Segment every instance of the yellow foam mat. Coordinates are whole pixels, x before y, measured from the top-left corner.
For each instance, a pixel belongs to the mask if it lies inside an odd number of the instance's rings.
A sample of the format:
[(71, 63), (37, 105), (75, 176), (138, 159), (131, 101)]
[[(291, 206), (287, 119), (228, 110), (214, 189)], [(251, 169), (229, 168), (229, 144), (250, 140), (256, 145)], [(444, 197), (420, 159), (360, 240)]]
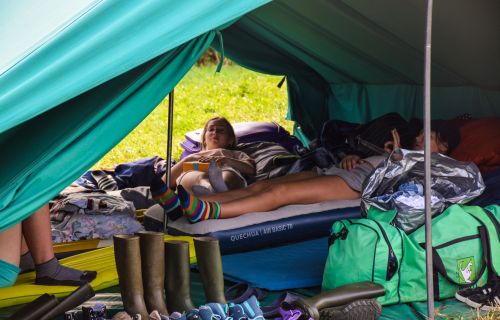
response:
[[(90, 283), (94, 290), (101, 290), (118, 284), (118, 277), (115, 263), (113, 246), (103, 248), (65, 258), (60, 261), (63, 265), (81, 270), (93, 270), (97, 271), (97, 277)], [(14, 286), (7, 288), (0, 288), (0, 308), (21, 304), (28, 303), (45, 293), (53, 294), (57, 297), (64, 297), (76, 289), (76, 287), (68, 286), (43, 286), (34, 284), (35, 276), (35, 272), (29, 272), (19, 276)], [(184, 236), (172, 236), (166, 235), (164, 240), (183, 240), (189, 242), (190, 250), (190, 262), (195, 263), (196, 259), (192, 237)]]
[(53, 245), (54, 253), (62, 253), (76, 251), (85, 250), (89, 250), (107, 247), (111, 246), (113, 243), (112, 239), (105, 240), (97, 239), (91, 239), (87, 240), (82, 240), (63, 243), (55, 244)]

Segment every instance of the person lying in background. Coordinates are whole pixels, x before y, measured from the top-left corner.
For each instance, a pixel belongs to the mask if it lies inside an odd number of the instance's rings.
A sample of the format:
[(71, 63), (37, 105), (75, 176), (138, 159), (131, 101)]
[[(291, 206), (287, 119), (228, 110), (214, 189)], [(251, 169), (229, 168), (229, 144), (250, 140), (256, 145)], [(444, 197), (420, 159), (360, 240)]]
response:
[[(188, 156), (181, 160), (172, 167), (169, 187), (165, 185), (166, 176), (161, 180), (153, 180), (151, 187), (153, 198), (165, 208), (168, 213), (178, 207), (179, 202), (176, 194), (173, 190), (179, 185), (190, 192), (202, 194), (232, 190), (247, 187), (245, 176), (250, 177), (255, 175), (255, 163), (246, 153), (234, 149), (237, 143), (233, 127), (225, 117), (214, 117), (207, 121), (202, 132), (202, 151)], [(204, 163), (209, 170), (195, 170)]]
[[(387, 154), (362, 159), (357, 156), (349, 156), (342, 160), (338, 166), (333, 165), (328, 168), (301, 172), (268, 180), (259, 181), (245, 188), (221, 193), (196, 197), (179, 186), (178, 190), (182, 211), (191, 223), (209, 219), (229, 218), (236, 217), (251, 212), (264, 212), (274, 210), (285, 205), (298, 204), (309, 204), (331, 200), (350, 200), (359, 198), (364, 181), (392, 150), (401, 148), (400, 139), (397, 129), (392, 129), (392, 140), (384, 144)], [(432, 125), (431, 142), (431, 151), (446, 154), (450, 153), (453, 148), (457, 146), (460, 138), (458, 129), (445, 121), (434, 121)], [(423, 132), (421, 132), (413, 139), (413, 150), (423, 150)]]
[(41, 285), (65, 285), (78, 286), (91, 281), (96, 277), (97, 273), (94, 271), (83, 271), (63, 266), (59, 262), (55, 256), (53, 250), (49, 211), (49, 206), (46, 204), (30, 216), (21, 222), (0, 233), (0, 287), (8, 287), (14, 284), (19, 273), (35, 269), (36, 275), (35, 283)]

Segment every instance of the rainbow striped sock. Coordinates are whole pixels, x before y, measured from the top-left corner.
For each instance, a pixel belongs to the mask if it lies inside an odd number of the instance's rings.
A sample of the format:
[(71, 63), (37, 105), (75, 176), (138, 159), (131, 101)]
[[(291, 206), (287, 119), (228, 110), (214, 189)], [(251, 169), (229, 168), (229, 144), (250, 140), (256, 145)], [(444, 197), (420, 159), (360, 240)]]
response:
[(168, 212), (169, 212), (173, 210), (179, 206), (179, 198), (177, 194), (172, 190), (169, 188), (167, 188), (166, 184), (163, 184), (160, 188), (156, 189), (152, 187), (151, 190), (154, 201), (158, 203)]
[(183, 187), (179, 185), (177, 189), (180, 200), (180, 204), (185, 216), (186, 216), (191, 223), (199, 222), (199, 221), (211, 219), (218, 219), (220, 215), (220, 205), (216, 202), (211, 202), (199, 200), (196, 196), (192, 195), (186, 191)]

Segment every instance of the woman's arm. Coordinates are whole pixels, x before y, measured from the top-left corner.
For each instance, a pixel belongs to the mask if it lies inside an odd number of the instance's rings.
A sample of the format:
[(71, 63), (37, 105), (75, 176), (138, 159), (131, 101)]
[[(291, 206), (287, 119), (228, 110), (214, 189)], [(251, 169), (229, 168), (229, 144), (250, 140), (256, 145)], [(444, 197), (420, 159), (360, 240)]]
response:
[[(183, 170), (183, 163), (186, 162), (199, 161), (200, 157), (200, 155), (196, 154), (192, 154), (182, 159), (173, 166), (172, 165), (169, 187), (173, 190), (176, 186), (176, 182), (179, 176), (182, 174)], [(166, 183), (166, 175), (164, 175), (163, 179)]]

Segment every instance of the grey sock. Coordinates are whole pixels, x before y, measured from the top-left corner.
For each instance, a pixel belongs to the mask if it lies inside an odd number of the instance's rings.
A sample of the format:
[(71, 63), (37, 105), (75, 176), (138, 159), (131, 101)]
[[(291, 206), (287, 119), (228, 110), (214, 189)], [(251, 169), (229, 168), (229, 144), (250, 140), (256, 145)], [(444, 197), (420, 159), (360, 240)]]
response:
[(22, 273), (31, 271), (35, 270), (35, 265), (31, 254), (29, 250), (28, 252), (20, 256), (20, 263), (19, 267), (21, 270), (20, 272)]
[(96, 272), (92, 271), (82, 271), (75, 269), (67, 267), (61, 265), (55, 257), (50, 260), (46, 262), (41, 264), (35, 265), (36, 275), (36, 283), (40, 284), (53, 285), (80, 285), (86, 282), (92, 281), (96, 276)]
[(209, 180), (215, 192), (223, 192), (228, 191), (228, 189), (223, 179), (222, 172), (222, 171), (213, 160), (212, 162), (211, 160), (208, 171)]

